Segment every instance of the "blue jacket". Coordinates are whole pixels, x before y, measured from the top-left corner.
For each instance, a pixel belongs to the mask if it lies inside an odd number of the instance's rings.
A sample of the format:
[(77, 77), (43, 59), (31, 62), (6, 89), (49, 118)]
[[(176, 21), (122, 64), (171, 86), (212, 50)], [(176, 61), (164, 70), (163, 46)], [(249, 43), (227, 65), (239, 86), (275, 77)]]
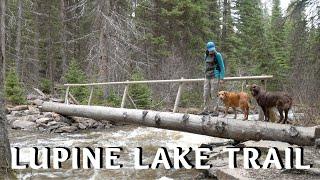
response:
[[(204, 59), (206, 63), (205, 72), (206, 78), (211, 78), (224, 79), (225, 75), (225, 70), (224, 61), (222, 57), (221, 53), (217, 52), (214, 53), (216, 54), (212, 57), (209, 55), (205, 55)], [(213, 59), (215, 58), (216, 60)], [(218, 68), (219, 65), (219, 69)], [(218, 70), (220, 69), (220, 71)]]

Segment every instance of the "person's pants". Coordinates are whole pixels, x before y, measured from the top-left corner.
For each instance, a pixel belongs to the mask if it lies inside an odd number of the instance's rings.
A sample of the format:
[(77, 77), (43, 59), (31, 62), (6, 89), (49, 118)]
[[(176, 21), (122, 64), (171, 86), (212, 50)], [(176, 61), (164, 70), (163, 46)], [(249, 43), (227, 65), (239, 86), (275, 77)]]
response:
[[(214, 78), (208, 79), (209, 78), (205, 78), (204, 85), (204, 91), (203, 95), (204, 101), (204, 111), (211, 111), (213, 105), (213, 111), (216, 111), (218, 106), (218, 97), (217, 97), (219, 89), (219, 80)], [(212, 100), (212, 103), (210, 103), (210, 100)]]

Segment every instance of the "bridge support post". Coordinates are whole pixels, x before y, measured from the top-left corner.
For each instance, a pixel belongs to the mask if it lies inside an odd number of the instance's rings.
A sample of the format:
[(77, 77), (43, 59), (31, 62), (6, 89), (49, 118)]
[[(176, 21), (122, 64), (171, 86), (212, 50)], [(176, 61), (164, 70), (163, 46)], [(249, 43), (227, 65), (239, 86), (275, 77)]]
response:
[[(183, 86), (183, 82), (181, 82), (178, 89), (177, 95), (175, 101), (173, 112), (176, 112), (178, 108), (181, 97), (181, 94)], [(181, 79), (183, 80), (185, 78), (182, 77)]]
[(124, 108), (127, 95), (128, 91), (128, 89), (129, 85), (127, 84), (126, 83), (123, 95), (121, 104), (121, 108)]
[(65, 104), (69, 104), (69, 103), (68, 99), (70, 86), (67, 86), (65, 97)]
[(89, 95), (88, 105), (92, 104), (91, 103), (92, 98), (93, 94), (93, 86), (91, 86), (90, 91), (90, 97)]

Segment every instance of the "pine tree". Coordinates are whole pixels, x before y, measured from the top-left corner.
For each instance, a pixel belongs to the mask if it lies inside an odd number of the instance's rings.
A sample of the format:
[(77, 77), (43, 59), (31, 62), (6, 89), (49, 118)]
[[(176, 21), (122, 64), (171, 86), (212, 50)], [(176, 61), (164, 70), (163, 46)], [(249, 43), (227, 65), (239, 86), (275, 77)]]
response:
[(231, 10), (233, 9), (231, 6), (231, 0), (223, 0), (222, 26), (221, 41), (221, 52), (225, 61), (226, 70), (226, 74), (228, 74), (231, 76), (236, 76), (237, 74), (237, 67), (238, 67), (237, 63), (238, 57), (235, 52), (236, 52), (235, 49), (238, 48), (237, 45), (237, 36), (235, 36), (234, 27), (234, 19), (233, 21)]
[(117, 92), (114, 91), (114, 89), (111, 89), (109, 92), (108, 96), (107, 97), (107, 105), (113, 107), (119, 107), (121, 104), (121, 97), (115, 93)]
[(17, 105), (26, 103), (26, 98), (25, 98), (23, 86), (21, 84), (17, 74), (15, 70), (11, 69), (6, 76), (5, 87), (5, 96), (8, 102)]
[[(131, 97), (135, 104), (138, 109), (147, 109), (151, 107), (151, 90), (148, 86), (147, 84), (133, 84), (129, 86), (129, 96)], [(131, 80), (135, 81), (139, 81), (144, 80), (143, 74), (137, 71), (132, 74)]]
[[(279, 87), (280, 86), (286, 83), (287, 78), (286, 77), (289, 71), (288, 54), (286, 51), (287, 47), (286, 43), (285, 22), (281, 12), (280, 4), (280, 0), (273, 0), (273, 4), (271, 20), (268, 32), (270, 44), (271, 55), (270, 60), (271, 60), (270, 67), (274, 76), (277, 81), (275, 81), (274, 85)], [(276, 88), (278, 87), (274, 87), (272, 88)]]
[[(86, 79), (85, 73), (81, 70), (79, 66), (75, 60), (71, 60), (69, 68), (64, 77), (65, 81), (68, 83), (86, 83), (87, 80)], [(79, 102), (83, 103), (87, 102), (87, 100), (89, 96), (89, 92), (87, 87), (71, 87), (70, 90), (70, 92)]]
[(236, 53), (239, 60), (240, 68), (242, 67), (243, 71), (247, 73), (248, 71), (254, 74), (260, 74), (262, 73), (267, 74), (271, 72), (270, 65), (270, 55), (268, 47), (268, 42), (266, 37), (265, 28), (263, 21), (263, 15), (260, 0), (239, 0), (236, 4), (237, 16), (236, 27), (238, 30), (237, 35), (239, 38), (239, 43), (237, 47)]

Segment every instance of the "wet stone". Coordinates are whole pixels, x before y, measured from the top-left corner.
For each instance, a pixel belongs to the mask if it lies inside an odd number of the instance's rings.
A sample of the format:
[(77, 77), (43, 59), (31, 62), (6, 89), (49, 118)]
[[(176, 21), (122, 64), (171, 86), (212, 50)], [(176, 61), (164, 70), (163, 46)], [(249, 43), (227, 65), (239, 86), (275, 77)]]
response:
[(22, 120), (17, 120), (12, 123), (12, 128), (15, 129), (31, 130), (32, 130), (36, 129), (37, 125), (36, 123), (30, 121)]

